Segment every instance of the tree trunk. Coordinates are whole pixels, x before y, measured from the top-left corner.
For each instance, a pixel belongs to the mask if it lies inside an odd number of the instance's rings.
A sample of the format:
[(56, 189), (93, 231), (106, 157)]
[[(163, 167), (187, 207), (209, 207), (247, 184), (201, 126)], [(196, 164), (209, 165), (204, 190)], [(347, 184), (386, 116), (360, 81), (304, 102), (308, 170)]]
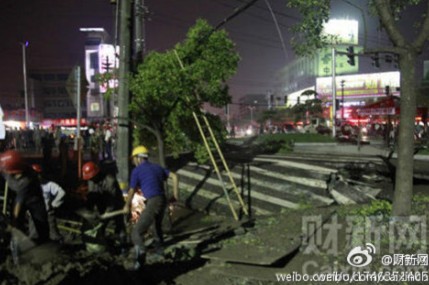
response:
[(409, 216), (411, 212), (411, 204), (413, 192), (413, 179), (414, 157), (414, 136), (416, 105), (416, 79), (415, 75), (416, 55), (409, 51), (400, 55), (401, 76), (400, 121), (398, 141), (397, 166), (396, 170), (395, 189), (392, 216)]
[(162, 135), (162, 131), (157, 131), (153, 134), (155, 134), (157, 141), (158, 146), (159, 164), (164, 167), (166, 167), (165, 154), (165, 148), (164, 141)]

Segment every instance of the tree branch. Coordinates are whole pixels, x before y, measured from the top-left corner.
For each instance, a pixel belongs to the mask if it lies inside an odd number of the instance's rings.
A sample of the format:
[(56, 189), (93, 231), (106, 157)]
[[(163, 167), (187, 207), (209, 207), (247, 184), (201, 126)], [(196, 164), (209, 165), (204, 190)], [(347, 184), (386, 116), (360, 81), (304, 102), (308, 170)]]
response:
[(412, 44), (418, 52), (419, 53), (421, 53), (423, 46), (427, 40), (428, 39), (429, 31), (429, 2), (428, 0), (425, 16), (426, 14), (425, 19), (421, 29), (416, 39)]
[(376, 0), (374, 1), (377, 12), (384, 27), (391, 40), (395, 46), (404, 47), (407, 43), (407, 42), (396, 26), (392, 11), (391, 10), (391, 5), (390, 0)]

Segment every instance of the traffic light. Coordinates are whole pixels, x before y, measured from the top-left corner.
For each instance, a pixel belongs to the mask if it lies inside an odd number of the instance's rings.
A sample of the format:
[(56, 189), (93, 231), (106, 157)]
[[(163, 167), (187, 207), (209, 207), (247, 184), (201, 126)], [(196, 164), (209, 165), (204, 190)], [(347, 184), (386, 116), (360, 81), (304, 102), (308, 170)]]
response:
[(388, 54), (386, 54), (385, 57), (385, 62), (388, 63), (392, 63), (393, 59), (392, 55)]
[(348, 60), (347, 62), (352, 66), (356, 65), (355, 64), (354, 49), (354, 47), (353, 46), (349, 46), (347, 49), (347, 54)]
[(395, 54), (393, 60), (393, 64), (394, 68), (398, 68), (399, 66), (399, 55), (397, 54)]
[(340, 110), (340, 101), (341, 100), (337, 99), (335, 101), (335, 109), (336, 111)]
[(388, 96), (390, 95), (390, 87), (391, 86), (387, 85), (385, 87), (385, 95)]
[(377, 68), (380, 68), (379, 58), (379, 54), (378, 53), (374, 53), (373, 57), (372, 55), (371, 57), (372, 61), (372, 65)]

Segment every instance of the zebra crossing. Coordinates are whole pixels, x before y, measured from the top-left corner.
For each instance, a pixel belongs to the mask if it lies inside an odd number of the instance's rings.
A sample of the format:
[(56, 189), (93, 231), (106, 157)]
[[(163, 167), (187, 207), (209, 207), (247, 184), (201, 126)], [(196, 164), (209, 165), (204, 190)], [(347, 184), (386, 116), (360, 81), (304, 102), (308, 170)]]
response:
[[(263, 156), (254, 158), (252, 162), (233, 165), (231, 173), (238, 188), (252, 215), (264, 215), (277, 213), (285, 209), (299, 209), (305, 207), (322, 207), (330, 205), (335, 201), (327, 194), (327, 182), (331, 173), (337, 173), (336, 168), (303, 162), (292, 161), (284, 157), (272, 157)], [(219, 180), (209, 166), (190, 163), (179, 169), (181, 198), (188, 206), (211, 213), (229, 214), (228, 205)], [(237, 210), (240, 206), (231, 186), (227, 184), (225, 188), (230, 189), (229, 194)]]

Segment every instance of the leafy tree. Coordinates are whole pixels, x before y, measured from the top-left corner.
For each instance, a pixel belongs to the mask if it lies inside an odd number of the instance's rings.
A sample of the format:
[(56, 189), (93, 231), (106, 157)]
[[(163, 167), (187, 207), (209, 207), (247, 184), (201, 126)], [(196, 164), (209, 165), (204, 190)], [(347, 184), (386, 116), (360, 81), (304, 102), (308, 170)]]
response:
[(111, 100), (114, 94), (118, 92), (117, 87), (113, 87), (111, 86), (111, 82), (117, 78), (116, 73), (117, 75), (117, 70), (112, 70), (114, 71), (111, 71), (95, 75), (95, 79), (100, 85), (104, 86), (105, 90), (106, 90), (103, 95), (104, 99), (107, 100)]
[[(378, 52), (395, 54), (398, 58), (399, 68), (401, 72), (401, 101), (400, 106), (401, 110), (398, 143), (398, 153), (393, 211), (393, 216), (405, 216), (410, 215), (413, 184), (413, 164), (414, 142), (413, 134), (416, 110), (416, 97), (417, 91), (416, 72), (417, 60), (429, 38), (429, 2), (420, 0), (370, 0), (366, 2), (375, 16), (379, 18), (379, 23), (390, 39), (390, 45), (373, 49), (365, 48), (364, 53), (371, 53)], [(294, 27), (295, 36), (291, 39), (294, 49), (300, 55), (310, 54), (319, 48), (324, 47), (330, 43), (330, 39), (320, 36), (323, 29), (323, 24), (329, 19), (330, 1), (308, 0), (290, 0), (287, 5), (298, 9), (303, 16), (303, 20)], [(410, 23), (404, 23), (402, 15), (413, 8), (420, 16), (414, 16), (415, 22), (413, 32), (407, 31), (401, 27), (411, 27)]]
[[(215, 31), (205, 20), (198, 20), (195, 25), (189, 31), (184, 41), (176, 45), (174, 50), (169, 50), (163, 53), (152, 52), (147, 55), (130, 82), (130, 89), (133, 95), (130, 107), (136, 126), (133, 137), (140, 142), (150, 143), (156, 141), (161, 164), (165, 164), (165, 148), (176, 155), (184, 150), (195, 150), (201, 145), (201, 138), (194, 120), (193, 113), (199, 114), (205, 102), (217, 107), (221, 107), (232, 101), (225, 81), (235, 73), (239, 59), (233, 43), (223, 30)], [(218, 118), (207, 115), (214, 132), (221, 138), (224, 130)]]
[(300, 102), (304, 101), (304, 104), (300, 104), (293, 106), (296, 107), (297, 108), (293, 108), (297, 118), (299, 117), (301, 119), (310, 120), (313, 118), (320, 118), (323, 110), (322, 109), (322, 102), (321, 100), (317, 98), (317, 93), (313, 90), (305, 90), (305, 91), (301, 93), (300, 97), (305, 98), (305, 102), (304, 100), (300, 100)]

